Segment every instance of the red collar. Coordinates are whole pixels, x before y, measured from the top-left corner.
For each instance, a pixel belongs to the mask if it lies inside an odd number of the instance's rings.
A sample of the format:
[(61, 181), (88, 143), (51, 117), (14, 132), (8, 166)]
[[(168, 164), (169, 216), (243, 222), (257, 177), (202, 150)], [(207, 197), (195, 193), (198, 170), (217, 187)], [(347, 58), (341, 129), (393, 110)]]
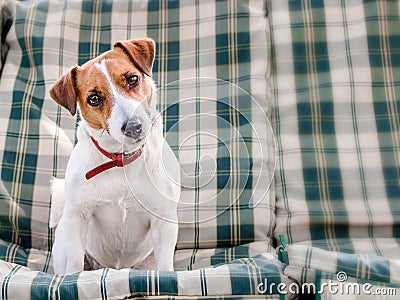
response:
[(90, 135), (91, 140), (97, 149), (105, 156), (112, 160), (105, 163), (87, 172), (85, 177), (88, 180), (97, 175), (111, 168), (116, 167), (122, 167), (129, 164), (133, 162), (140, 157), (143, 151), (144, 144), (138, 149), (131, 153), (126, 155), (123, 153), (108, 153), (105, 149), (101, 148), (97, 141)]

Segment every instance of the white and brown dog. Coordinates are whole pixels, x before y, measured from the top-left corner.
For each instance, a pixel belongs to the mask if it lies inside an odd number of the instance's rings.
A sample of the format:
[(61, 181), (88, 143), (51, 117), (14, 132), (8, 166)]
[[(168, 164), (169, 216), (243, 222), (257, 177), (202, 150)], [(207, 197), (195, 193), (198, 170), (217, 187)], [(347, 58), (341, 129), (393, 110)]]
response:
[(79, 106), (82, 119), (77, 132), (78, 141), (70, 157), (66, 171), (65, 180), (54, 179), (52, 189), (52, 204), (50, 218), (50, 227), (56, 228), (53, 250), (54, 270), (56, 274), (69, 274), (88, 269), (107, 267), (118, 269), (125, 268), (141, 268), (171, 271), (178, 230), (177, 217), (177, 205), (180, 194), (179, 165), (173, 153), (163, 138), (163, 124), (156, 107), (157, 98), (151, 74), (155, 55), (155, 42), (149, 39), (116, 42), (113, 49), (80, 66), (75, 66), (52, 87), (50, 94), (55, 101), (70, 111), (73, 116)]

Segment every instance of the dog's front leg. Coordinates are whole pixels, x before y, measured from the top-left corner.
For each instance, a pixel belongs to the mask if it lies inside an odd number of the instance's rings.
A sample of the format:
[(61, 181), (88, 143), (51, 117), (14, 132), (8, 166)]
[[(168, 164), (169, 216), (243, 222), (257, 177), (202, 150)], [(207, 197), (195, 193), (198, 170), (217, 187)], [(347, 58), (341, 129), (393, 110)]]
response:
[(163, 220), (157, 219), (152, 222), (151, 227), (151, 232), (153, 241), (154, 249), (154, 254), (156, 262), (157, 270), (162, 271), (173, 271), (174, 252), (177, 240), (178, 230), (178, 224), (167, 220)]
[(86, 239), (88, 224), (87, 220), (80, 213), (64, 211), (63, 215), (57, 228), (55, 234), (55, 241), (53, 247), (53, 261), (55, 274), (63, 275), (75, 273), (83, 270), (84, 266), (84, 259), (86, 243)]

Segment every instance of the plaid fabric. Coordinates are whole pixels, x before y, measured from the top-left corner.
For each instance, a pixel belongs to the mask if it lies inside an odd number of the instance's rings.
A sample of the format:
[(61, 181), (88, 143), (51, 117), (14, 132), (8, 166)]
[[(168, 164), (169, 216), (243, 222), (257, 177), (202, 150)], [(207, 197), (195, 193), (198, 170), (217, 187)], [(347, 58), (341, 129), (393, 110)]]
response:
[(275, 286), (274, 293), (276, 293), (276, 287), (280, 282), (291, 283), (289, 279), (281, 275), (282, 267), (277, 260), (270, 255), (264, 254), (250, 258), (239, 260), (213, 268), (203, 268), (198, 270), (178, 272), (161, 272), (129, 269), (119, 270), (105, 269), (94, 271), (86, 271), (76, 274), (65, 276), (59, 276), (33, 271), (20, 265), (0, 261), (0, 283), (2, 287), (1, 294), (2, 299), (90, 299), (120, 299), (130, 296), (159, 296), (166, 295), (177, 296), (181, 295), (190, 296), (247, 295), (256, 295), (260, 297), (257, 288), (258, 284), (266, 280)]
[[(184, 249), (175, 251), (174, 264), (174, 270), (180, 271), (187, 270), (193, 270), (227, 263), (237, 259), (242, 259), (254, 256), (260, 253), (275, 253), (275, 251), (267, 241), (261, 241), (228, 248), (198, 249)], [(52, 260), (48, 261), (48, 257), (51, 257), (51, 252), (46, 250), (30, 249), (26, 249), (18, 245), (13, 244), (0, 240), (1, 259), (13, 262), (27, 267), (34, 270), (51, 273), (53, 272)], [(5, 251), (8, 249), (12, 249), (13, 256), (11, 256)]]
[(175, 251), (175, 255), (174, 270), (193, 270), (206, 267), (224, 264), (237, 259), (242, 259), (255, 256), (260, 253), (275, 253), (275, 251), (267, 241), (261, 241), (228, 248), (199, 249), (184, 249)]
[(400, 284), (400, 261), (392, 260), (378, 256), (373, 255), (355, 254), (348, 254), (341, 252), (336, 252), (328, 251), (318, 248), (301, 245), (288, 245), (285, 249), (286, 256), (285, 263), (289, 265), (285, 269), (285, 275), (290, 276), (300, 282), (315, 282), (316, 276), (315, 270), (328, 273), (336, 274), (340, 272), (345, 272), (346, 276), (384, 283)]
[[(274, 141), (267, 117), (268, 30), (262, 1), (110, 1), (1, 1), (1, 27), (0, 134), (0, 258), (1, 299), (51, 298), (100, 299), (161, 295), (221, 298), (225, 295), (258, 295), (257, 285), (266, 279), (276, 284), (288, 280), (282, 273), (282, 265), (268, 253), (271, 249), (269, 238), (274, 222), (274, 194), (269, 192), (274, 168)], [(57, 79), (75, 64), (81, 64), (112, 47), (114, 41), (141, 37), (152, 37), (158, 44), (153, 76), (159, 87), (160, 109), (165, 121), (165, 136), (182, 164), (184, 186), (179, 211), (180, 227), (175, 262), (178, 272), (165, 272), (107, 269), (61, 277), (52, 275), (51, 248), (53, 237), (48, 225), (50, 201), (49, 181), (52, 176), (63, 177), (68, 159), (76, 140), (76, 119), (50, 99), (48, 91)]]
[[(399, 261), (392, 260), (378, 256), (372, 255), (350, 254), (328, 251), (313, 247), (301, 245), (287, 245), (284, 250), (283, 260), (287, 265), (284, 270), (285, 275), (297, 281), (304, 292), (310, 291), (317, 296), (317, 299), (353, 299), (382, 299), (382, 295), (395, 296), (400, 294), (400, 265)], [(315, 290), (307, 290), (312, 287)]]
[(171, 83), (160, 89), (159, 93), (162, 99), (170, 100), (166, 112), (167, 139), (169, 144), (178, 155), (182, 170), (181, 175), (182, 186), (180, 203), (178, 208), (180, 225), (178, 249), (186, 248), (193, 249), (201, 248), (224, 247), (260, 240), (266, 240), (268, 232), (272, 229), (273, 213), (269, 200), (268, 188), (271, 184), (274, 165), (274, 154), (272, 130), (266, 126), (268, 121), (264, 110), (246, 91), (225, 81), (208, 78), (193, 78)]
[(289, 243), (308, 241), (312, 244), (322, 242), (330, 250), (341, 251), (343, 240), (347, 246), (353, 242), (353, 252), (362, 250), (357, 244), (357, 238), (369, 238), (376, 251), (380, 256), (377, 238), (399, 238), (400, 210), (400, 132), (399, 128), (400, 82), (400, 38), (399, 1), (292, 1), (270, 0), (269, 11), (272, 39), (272, 49), (275, 113), (275, 129), (279, 146), (276, 176), (276, 192), (277, 196), (276, 213), (277, 217), (276, 236), (281, 233), (285, 234)]

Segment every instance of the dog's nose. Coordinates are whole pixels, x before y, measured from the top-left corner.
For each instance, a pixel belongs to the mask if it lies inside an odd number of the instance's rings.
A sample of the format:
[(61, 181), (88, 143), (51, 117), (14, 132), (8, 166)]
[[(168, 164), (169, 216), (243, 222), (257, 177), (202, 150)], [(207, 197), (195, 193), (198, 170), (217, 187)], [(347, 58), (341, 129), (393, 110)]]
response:
[(133, 119), (124, 124), (121, 128), (122, 133), (128, 137), (137, 138), (141, 135), (143, 126), (142, 127), (142, 122), (138, 119)]

